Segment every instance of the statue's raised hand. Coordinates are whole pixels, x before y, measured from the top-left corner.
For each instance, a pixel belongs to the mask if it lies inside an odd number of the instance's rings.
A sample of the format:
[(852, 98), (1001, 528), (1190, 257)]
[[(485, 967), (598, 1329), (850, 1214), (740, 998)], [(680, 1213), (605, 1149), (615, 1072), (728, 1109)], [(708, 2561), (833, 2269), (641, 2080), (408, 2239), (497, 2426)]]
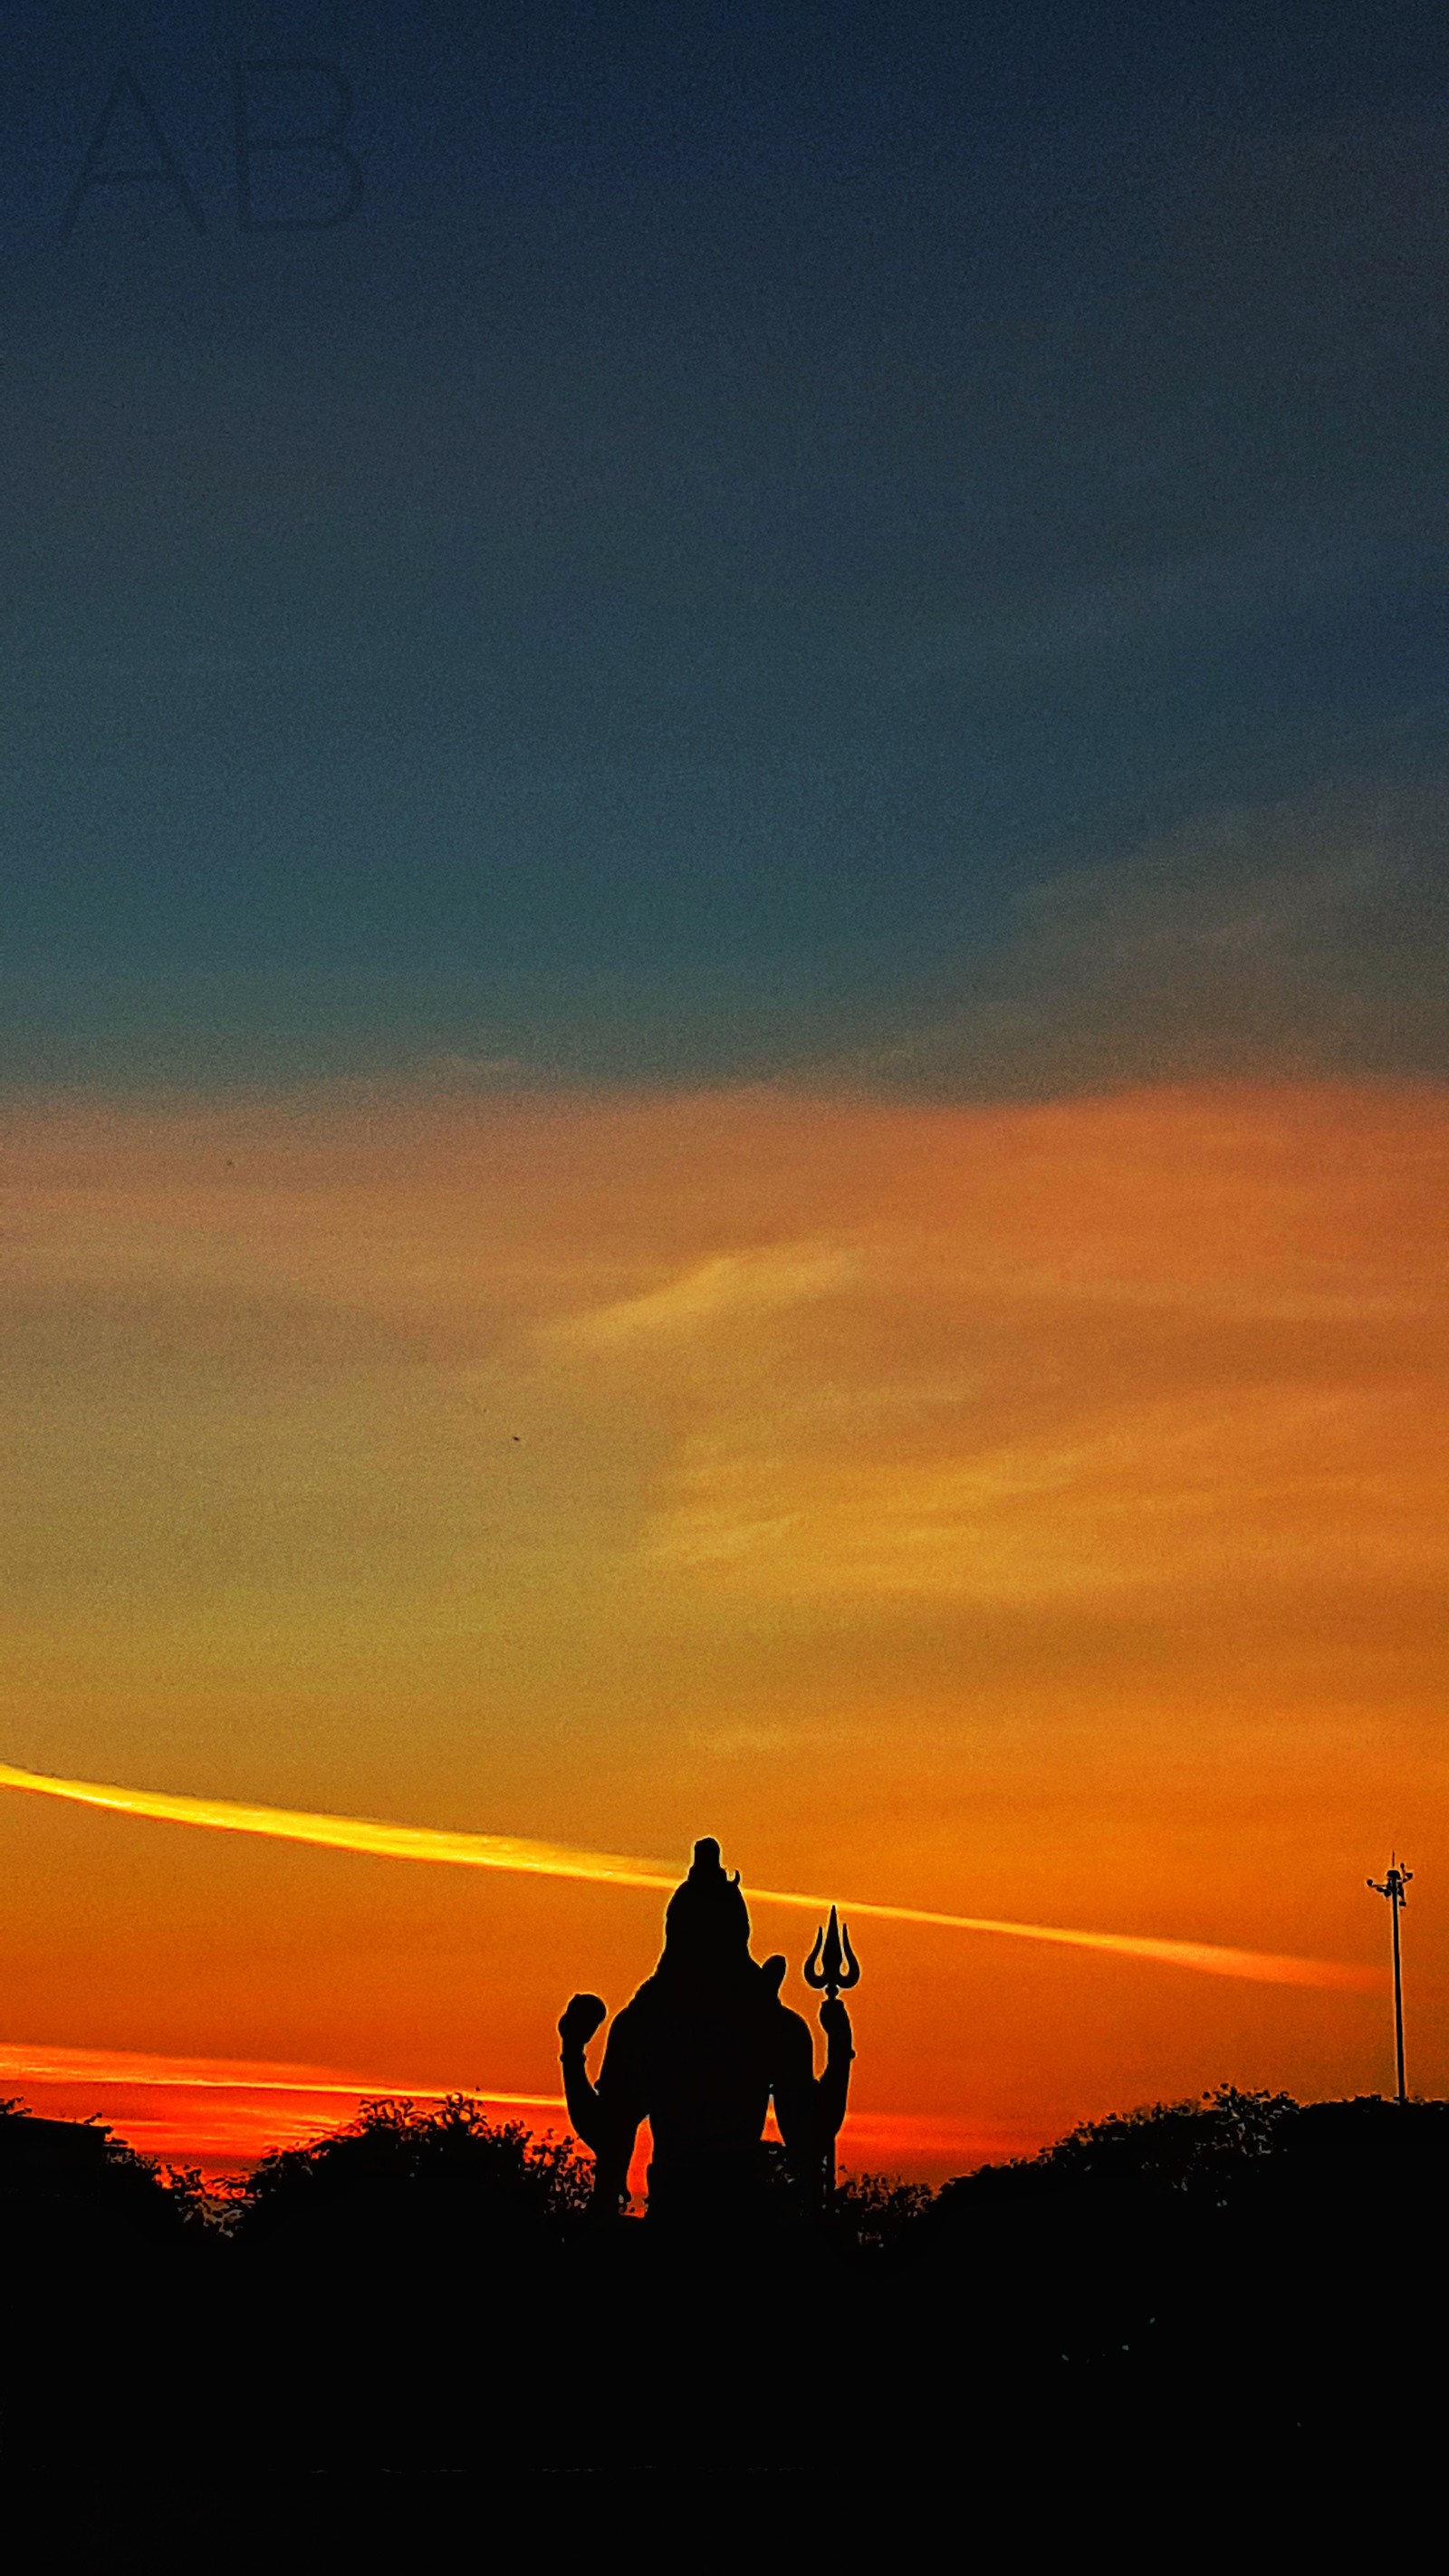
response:
[(594, 1994), (576, 1994), (570, 2001), (559, 2021), (558, 2029), (565, 2046), (584, 2048), (607, 2017), (607, 2006)]
[(820, 2023), (826, 2034), (830, 2056), (847, 2058), (853, 2055), (852, 2027), (848, 2011), (842, 1998), (835, 1996), (826, 1999), (820, 2007), (819, 2016)]

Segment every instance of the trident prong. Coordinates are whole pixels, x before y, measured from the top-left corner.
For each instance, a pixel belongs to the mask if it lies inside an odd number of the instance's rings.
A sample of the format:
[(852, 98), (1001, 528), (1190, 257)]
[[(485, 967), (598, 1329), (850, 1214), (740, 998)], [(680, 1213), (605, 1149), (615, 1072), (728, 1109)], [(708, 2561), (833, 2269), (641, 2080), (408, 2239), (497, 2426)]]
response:
[(848, 1991), (859, 1983), (860, 1969), (849, 1942), (848, 1927), (838, 1924), (836, 1907), (831, 1906), (828, 1927), (818, 1930), (815, 1944), (802, 1972), (805, 1983), (814, 1991), (824, 1991), (832, 2002), (841, 1990)]

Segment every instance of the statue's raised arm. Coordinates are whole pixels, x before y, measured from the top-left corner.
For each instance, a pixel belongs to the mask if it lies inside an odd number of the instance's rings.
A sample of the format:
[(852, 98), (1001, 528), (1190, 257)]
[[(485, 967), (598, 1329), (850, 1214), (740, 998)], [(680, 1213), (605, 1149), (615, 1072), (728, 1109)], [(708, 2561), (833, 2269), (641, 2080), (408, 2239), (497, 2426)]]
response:
[(585, 2055), (586, 2047), (608, 2015), (602, 1999), (592, 1994), (575, 1994), (560, 2019), (561, 2061), (569, 2120), (578, 2135), (594, 2153), (596, 2169), (592, 2208), (595, 2214), (617, 2215), (627, 2190), (627, 2174), (642, 2113), (637, 2107), (630, 2116), (619, 2051), (614, 2044), (621, 2025), (616, 2023), (597, 2087), (588, 2076)]

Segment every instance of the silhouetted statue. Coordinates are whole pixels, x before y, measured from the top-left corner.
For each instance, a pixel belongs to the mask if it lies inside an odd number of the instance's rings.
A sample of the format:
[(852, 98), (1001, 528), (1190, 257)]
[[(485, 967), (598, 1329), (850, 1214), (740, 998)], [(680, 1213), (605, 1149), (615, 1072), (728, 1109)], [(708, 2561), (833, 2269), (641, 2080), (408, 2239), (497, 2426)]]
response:
[(606, 2216), (619, 2211), (638, 2129), (647, 2118), (654, 2137), (648, 2184), (650, 2217), (686, 2221), (748, 2216), (767, 2186), (763, 2133), (771, 2099), (791, 2170), (814, 2207), (823, 2201), (828, 2157), (844, 2117), (853, 2050), (848, 2009), (833, 1995), (820, 2009), (828, 2046), (825, 2073), (815, 2079), (813, 2038), (806, 2022), (779, 2001), (786, 1962), (778, 1956), (758, 1965), (749, 1955), (750, 1920), (738, 1880), (723, 1871), (717, 1841), (698, 1841), (690, 1870), (666, 1909), (664, 1950), (657, 1969), (614, 2020), (597, 2086), (586, 2073), (584, 2049), (607, 2015), (598, 1996), (575, 1995), (559, 2022), (569, 2120), (596, 2157), (593, 2209)]

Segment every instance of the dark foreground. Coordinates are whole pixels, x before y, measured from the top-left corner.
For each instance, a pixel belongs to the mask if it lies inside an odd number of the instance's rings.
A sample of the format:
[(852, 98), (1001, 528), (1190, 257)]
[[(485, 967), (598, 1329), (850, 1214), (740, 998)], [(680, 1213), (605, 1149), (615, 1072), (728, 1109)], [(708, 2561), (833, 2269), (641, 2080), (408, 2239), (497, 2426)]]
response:
[(986, 2170), (936, 2193), (856, 2183), (830, 2225), (801, 2219), (783, 2182), (745, 2230), (692, 2242), (628, 2220), (601, 2227), (582, 2216), (588, 2167), (572, 2150), (493, 2125), (463, 2101), (438, 2112), (381, 2104), (346, 2138), (270, 2160), (222, 2227), (197, 2185), (167, 2180), (95, 2131), (0, 2116), (7, 2288), (0, 2460), (25, 2475), (54, 2458), (99, 2476), (213, 2469), (229, 2478), (456, 2474), (495, 2483), (525, 2476), (686, 2474), (719, 2484), (831, 2466), (838, 2493), (884, 2480), (897, 2495), (952, 2486), (1030, 2519), (1079, 2493), (1112, 2491), (1123, 2513), (1172, 2497), (1190, 2517), (1238, 2507), (1261, 2475), (1279, 2494), (1368, 2491), (1385, 2461), (1437, 2453), (1444, 2400), (1445, 2189), (1449, 2104), (1363, 2101), (1308, 2106), (1227, 2091), (1198, 2106), (1163, 2107), (1087, 2128), (1031, 2162)]

